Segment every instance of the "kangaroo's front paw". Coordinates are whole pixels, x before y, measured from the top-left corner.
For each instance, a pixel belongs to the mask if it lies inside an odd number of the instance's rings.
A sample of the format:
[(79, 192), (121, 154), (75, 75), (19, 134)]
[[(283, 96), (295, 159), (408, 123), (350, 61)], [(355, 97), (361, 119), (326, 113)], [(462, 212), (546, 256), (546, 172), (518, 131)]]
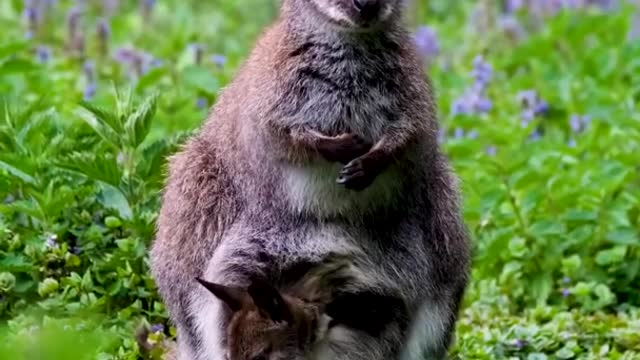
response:
[(331, 162), (338, 162), (345, 164), (367, 153), (373, 145), (357, 135), (353, 134), (343, 134), (335, 137), (321, 139), (318, 143), (317, 149), (322, 156), (327, 160)]
[(370, 186), (378, 175), (376, 168), (372, 166), (366, 156), (364, 156), (353, 160), (343, 167), (337, 180), (337, 183), (342, 185), (351, 190), (357, 191), (361, 191)]

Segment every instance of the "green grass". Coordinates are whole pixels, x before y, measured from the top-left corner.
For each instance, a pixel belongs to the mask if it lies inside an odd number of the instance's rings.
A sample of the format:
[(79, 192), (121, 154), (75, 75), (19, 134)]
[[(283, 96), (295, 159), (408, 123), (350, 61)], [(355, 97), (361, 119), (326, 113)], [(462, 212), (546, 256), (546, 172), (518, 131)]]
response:
[[(528, 34), (516, 41), (495, 24), (498, 8), (480, 12), (472, 1), (413, 1), (412, 27), (428, 23), (439, 35), (440, 53), (427, 68), (437, 92), (445, 149), (462, 181), (465, 219), (474, 238), (474, 278), (465, 299), (452, 356), (464, 359), (640, 359), (640, 111), (640, 42), (628, 39), (634, 9), (626, 6), (614, 11), (570, 10), (539, 20), (524, 10), (517, 17)], [(74, 1), (57, 1), (28, 39), (22, 1), (0, 1), (0, 166), (0, 359), (136, 359), (138, 351), (134, 338), (135, 328), (143, 323), (167, 325), (165, 332), (152, 335), (157, 342), (174, 334), (149, 274), (147, 249), (153, 237), (165, 159), (206, 118), (206, 105), (213, 104), (220, 89), (231, 79), (263, 27), (275, 16), (277, 5), (267, 0), (159, 1), (146, 22), (137, 4), (128, 2), (109, 19), (111, 30), (108, 42), (99, 41), (96, 27), (105, 1), (90, 1), (78, 25), (86, 36), (84, 52), (70, 51), (66, 16)], [(494, 70), (485, 94), (493, 103), (490, 111), (482, 114), (452, 115), (452, 105), (472, 83), (473, 59), (481, 53)], [(163, 61), (140, 74), (112, 58), (123, 47), (139, 48)], [(549, 105), (548, 111), (523, 125), (519, 91), (534, 89)], [(571, 115), (589, 115), (591, 120), (579, 133), (571, 130)], [(50, 60), (39, 62), (35, 49), (43, 44), (51, 49)], [(197, 64), (191, 44), (203, 45), (203, 61)], [(223, 54), (227, 60), (221, 67), (211, 60), (213, 54)], [(90, 59), (95, 70), (89, 79), (82, 65)], [(95, 95), (82, 100), (90, 82), (95, 86)]]

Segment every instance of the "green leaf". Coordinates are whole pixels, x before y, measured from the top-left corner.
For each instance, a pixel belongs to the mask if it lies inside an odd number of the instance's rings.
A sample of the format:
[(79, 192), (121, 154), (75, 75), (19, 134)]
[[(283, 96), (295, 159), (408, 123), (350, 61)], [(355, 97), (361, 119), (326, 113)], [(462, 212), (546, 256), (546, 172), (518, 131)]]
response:
[(125, 124), (125, 130), (127, 137), (129, 140), (129, 145), (136, 148), (144, 141), (148, 134), (156, 111), (158, 95), (154, 93), (154, 95), (147, 97), (138, 107), (135, 112), (129, 115)]
[(596, 255), (595, 262), (599, 265), (604, 266), (623, 263), (627, 252), (627, 246), (617, 246), (610, 249), (599, 251)]
[(0, 64), (0, 77), (14, 74), (23, 73), (29, 73), (40, 68), (34, 64), (30, 61), (22, 59), (12, 59)]
[(73, 153), (64, 161), (57, 162), (56, 165), (61, 169), (67, 170), (83, 176), (91, 180), (103, 182), (114, 187), (119, 187), (123, 175), (122, 170), (114, 157), (108, 154)]
[(98, 199), (105, 207), (116, 210), (118, 213), (120, 218), (130, 220), (133, 216), (133, 212), (125, 195), (117, 188), (113, 186), (106, 183), (99, 183), (100, 188), (101, 190)]
[(606, 240), (614, 244), (623, 245), (640, 245), (640, 238), (638, 234), (637, 230), (632, 229), (621, 229), (610, 232), (606, 235)]
[(209, 95), (215, 95), (218, 91), (220, 87), (217, 79), (208, 69), (198, 66), (190, 66), (185, 68), (182, 74), (183, 80), (187, 86), (189, 86), (206, 93)]

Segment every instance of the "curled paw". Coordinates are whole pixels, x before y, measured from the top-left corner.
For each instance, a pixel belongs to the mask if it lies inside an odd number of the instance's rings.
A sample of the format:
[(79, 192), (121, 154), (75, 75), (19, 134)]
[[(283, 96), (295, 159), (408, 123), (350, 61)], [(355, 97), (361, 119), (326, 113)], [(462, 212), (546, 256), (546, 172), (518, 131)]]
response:
[(357, 191), (361, 191), (363, 190), (373, 183), (377, 175), (372, 169), (368, 169), (366, 165), (367, 163), (365, 159), (361, 158), (358, 158), (353, 160), (343, 167), (336, 182), (351, 190)]

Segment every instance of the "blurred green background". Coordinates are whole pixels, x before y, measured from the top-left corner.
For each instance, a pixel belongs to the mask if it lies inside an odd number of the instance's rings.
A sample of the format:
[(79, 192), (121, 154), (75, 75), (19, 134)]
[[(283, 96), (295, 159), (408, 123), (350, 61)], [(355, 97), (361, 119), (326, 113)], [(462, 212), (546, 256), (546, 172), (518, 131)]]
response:
[[(450, 356), (459, 359), (640, 359), (640, 80), (640, 13), (632, 1), (560, 0), (485, 1), (411, 0), (408, 22), (437, 91), (442, 145), (460, 177), (464, 195), (464, 212), (475, 246), (473, 278), (460, 316), (456, 344)], [(278, 2), (265, 0), (177, 0), (141, 1), (1, 0), (0, 5), (0, 292), (0, 359), (137, 359), (140, 353), (133, 334), (140, 324), (154, 325), (148, 340), (162, 352), (162, 342), (175, 335), (150, 277), (146, 253), (153, 236), (160, 188), (164, 177), (164, 160), (203, 120), (221, 88), (229, 82), (264, 26), (277, 16)]]

